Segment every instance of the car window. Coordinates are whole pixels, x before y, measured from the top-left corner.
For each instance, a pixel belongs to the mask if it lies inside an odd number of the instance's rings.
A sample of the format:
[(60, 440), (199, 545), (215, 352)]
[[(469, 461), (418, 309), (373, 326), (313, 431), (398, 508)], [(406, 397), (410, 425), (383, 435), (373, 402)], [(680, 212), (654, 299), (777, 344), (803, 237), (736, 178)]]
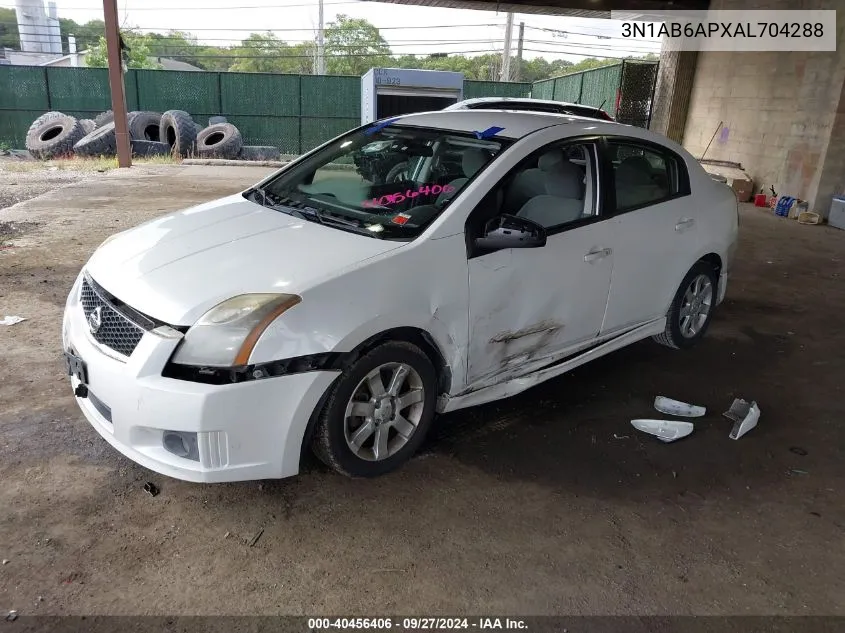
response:
[(598, 214), (596, 178), (597, 153), (594, 143), (576, 143), (550, 145), (528, 157), (513, 169), (473, 212), (468, 228), (471, 233), (480, 229), (486, 221), (498, 214), (513, 215), (531, 220), (543, 226), (551, 233), (561, 230), (572, 224)]
[(613, 176), (617, 210), (623, 211), (661, 202), (682, 193), (681, 165), (680, 160), (671, 152), (627, 141), (609, 141), (608, 147), (613, 167)]
[(418, 235), (445, 210), (457, 194), (509, 144), (508, 140), (482, 139), (449, 130), (390, 126), (382, 129), (361, 129), (341, 137), (303, 161), (284, 171), (263, 186), (251, 199), (284, 212), (321, 222), (335, 228), (356, 229), (376, 237), (392, 239), (410, 239)]

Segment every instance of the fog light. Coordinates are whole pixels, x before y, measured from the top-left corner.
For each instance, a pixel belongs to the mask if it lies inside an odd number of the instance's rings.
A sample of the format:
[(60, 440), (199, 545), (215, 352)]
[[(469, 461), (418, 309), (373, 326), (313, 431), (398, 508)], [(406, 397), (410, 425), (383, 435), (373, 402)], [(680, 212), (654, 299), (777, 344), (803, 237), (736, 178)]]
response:
[(177, 456), (195, 461), (199, 461), (197, 438), (197, 434), (192, 432), (165, 431), (163, 434), (163, 447), (169, 452)]

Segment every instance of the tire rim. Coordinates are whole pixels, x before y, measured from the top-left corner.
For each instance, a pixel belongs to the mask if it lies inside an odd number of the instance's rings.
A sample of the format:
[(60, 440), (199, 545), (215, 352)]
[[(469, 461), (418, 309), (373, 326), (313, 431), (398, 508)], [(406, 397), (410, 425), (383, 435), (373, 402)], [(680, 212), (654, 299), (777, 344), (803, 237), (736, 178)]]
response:
[(363, 378), (353, 392), (345, 413), (344, 432), (347, 445), (355, 456), (366, 461), (382, 461), (394, 455), (406, 445), (418, 428), (424, 408), (424, 387), (419, 373), (406, 363), (385, 363), (374, 369)]
[(686, 338), (692, 338), (701, 332), (710, 314), (713, 296), (713, 287), (708, 275), (700, 274), (692, 280), (684, 295), (679, 317), (680, 332)]

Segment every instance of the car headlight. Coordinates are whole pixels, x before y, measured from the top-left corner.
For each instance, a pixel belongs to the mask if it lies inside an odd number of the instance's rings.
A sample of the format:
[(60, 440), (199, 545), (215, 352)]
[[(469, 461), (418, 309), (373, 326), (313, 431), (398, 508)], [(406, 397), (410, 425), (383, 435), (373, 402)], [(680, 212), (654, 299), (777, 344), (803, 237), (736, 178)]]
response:
[(271, 323), (282, 313), (301, 302), (301, 298), (297, 295), (256, 293), (240, 295), (222, 302), (205, 313), (188, 331), (173, 357), (172, 362), (179, 364), (213, 367), (229, 367), (247, 365), (251, 354), (259, 338)]

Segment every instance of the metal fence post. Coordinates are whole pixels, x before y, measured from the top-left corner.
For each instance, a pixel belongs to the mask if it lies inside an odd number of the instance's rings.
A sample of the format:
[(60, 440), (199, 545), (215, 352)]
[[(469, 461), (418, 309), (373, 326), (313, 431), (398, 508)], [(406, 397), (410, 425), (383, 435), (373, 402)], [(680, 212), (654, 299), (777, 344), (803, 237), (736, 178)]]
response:
[(52, 100), (50, 92), (50, 88), (48, 72), (48, 67), (45, 66), (43, 70), (44, 79), (45, 87), (45, 92), (47, 100), (47, 107), (48, 111), (52, 111)]
[(223, 106), (222, 83), (222, 73), (218, 71), (217, 74), (217, 82), (218, 104), (218, 115), (223, 115)]
[(302, 91), (302, 76), (300, 73), (298, 80), (299, 87), (298, 112), (298, 128), (297, 149), (300, 156), (303, 152), (302, 141), (302, 122), (303, 118), (302, 103), (303, 96)]

